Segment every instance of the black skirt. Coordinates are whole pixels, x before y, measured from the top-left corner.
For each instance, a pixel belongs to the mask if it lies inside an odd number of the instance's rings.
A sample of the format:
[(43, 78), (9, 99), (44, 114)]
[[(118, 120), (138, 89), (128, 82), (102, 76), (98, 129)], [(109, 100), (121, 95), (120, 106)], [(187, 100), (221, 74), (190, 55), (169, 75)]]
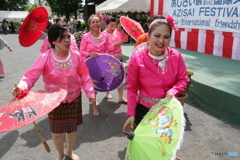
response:
[(150, 109), (151, 108), (148, 108), (141, 104), (137, 104), (136, 109), (135, 122), (136, 126), (140, 123), (143, 118), (147, 113)]

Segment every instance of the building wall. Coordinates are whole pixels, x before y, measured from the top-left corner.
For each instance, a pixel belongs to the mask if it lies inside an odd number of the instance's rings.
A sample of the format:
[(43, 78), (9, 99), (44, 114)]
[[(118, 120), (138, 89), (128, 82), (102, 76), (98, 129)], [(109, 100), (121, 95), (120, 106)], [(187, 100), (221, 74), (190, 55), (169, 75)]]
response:
[(48, 14), (48, 15), (52, 17), (52, 12), (50, 7), (46, 0), (42, 0), (41, 2), (41, 6), (45, 8), (47, 10)]

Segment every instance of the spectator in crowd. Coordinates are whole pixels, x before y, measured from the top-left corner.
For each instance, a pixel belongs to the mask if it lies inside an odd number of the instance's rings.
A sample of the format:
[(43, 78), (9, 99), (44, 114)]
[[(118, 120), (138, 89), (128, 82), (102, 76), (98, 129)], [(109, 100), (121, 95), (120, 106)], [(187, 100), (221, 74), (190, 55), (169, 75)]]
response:
[[(12, 52), (12, 49), (11, 48), (4, 39), (0, 36), (0, 49), (1, 51), (4, 47), (8, 48), (9, 52)], [(1, 60), (0, 58), (0, 78), (1, 78), (5, 77), (5, 73), (2, 61)]]

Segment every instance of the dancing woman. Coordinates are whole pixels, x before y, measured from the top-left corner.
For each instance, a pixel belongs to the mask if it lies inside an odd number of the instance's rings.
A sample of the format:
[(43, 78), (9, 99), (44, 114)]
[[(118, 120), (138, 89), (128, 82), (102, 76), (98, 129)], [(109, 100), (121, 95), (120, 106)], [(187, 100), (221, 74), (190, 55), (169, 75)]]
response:
[[(108, 53), (108, 39), (106, 35), (102, 33), (101, 32), (101, 19), (100, 15), (93, 14), (95, 15), (91, 15), (88, 20), (88, 25), (90, 29), (90, 31), (83, 35), (80, 45), (80, 54), (86, 58), (91, 57), (97, 58), (101, 53)], [(100, 114), (97, 108), (97, 104), (92, 104), (93, 106), (93, 115), (97, 116), (101, 115)]]
[[(110, 17), (105, 17), (105, 19), (104, 19), (106, 23), (106, 29), (102, 32), (107, 35), (108, 39), (108, 53), (113, 56), (117, 58), (121, 61), (122, 61), (122, 55), (123, 55), (121, 46), (123, 43), (128, 41), (128, 36), (123, 32), (120, 33), (116, 28), (117, 24), (117, 22), (115, 18), (114, 17), (108, 18)], [(123, 93), (124, 85), (122, 84), (118, 89), (119, 100), (117, 101), (120, 103), (127, 103), (127, 100), (123, 97)], [(111, 92), (107, 92), (106, 97), (107, 98), (111, 99), (112, 97), (113, 96), (109, 93)]]
[[(70, 49), (71, 39), (71, 35), (69, 30), (65, 25), (54, 24), (49, 28), (48, 33), (48, 39), (51, 45), (51, 49), (50, 49), (39, 56), (31, 68), (24, 75), (17, 87), (13, 89), (12, 93), (15, 97), (20, 91), (25, 89), (30, 90), (34, 85), (41, 75), (43, 76), (44, 86), (44, 90), (50, 90), (65, 89), (68, 93), (66, 97), (59, 106), (49, 113), (48, 115), (52, 136), (53, 141), (56, 148), (58, 152), (58, 160), (63, 160), (65, 155), (65, 159), (70, 158), (74, 160), (78, 160), (80, 159), (77, 155), (72, 153), (77, 133), (77, 128), (82, 122), (82, 105), (81, 90), (83, 89), (86, 95), (92, 103), (96, 103), (94, 90), (92, 82), (87, 68), (83, 58), (78, 51)], [(66, 136), (66, 150), (64, 153), (64, 140)]]

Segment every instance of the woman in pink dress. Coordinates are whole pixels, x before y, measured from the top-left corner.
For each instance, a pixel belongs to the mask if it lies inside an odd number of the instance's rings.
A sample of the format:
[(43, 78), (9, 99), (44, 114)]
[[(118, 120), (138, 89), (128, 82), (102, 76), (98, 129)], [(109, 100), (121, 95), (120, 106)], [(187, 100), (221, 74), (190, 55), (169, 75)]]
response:
[(129, 116), (125, 123), (123, 127), (123, 131), (128, 131), (136, 125), (138, 125), (142, 119), (152, 106), (159, 102), (161, 99), (166, 98), (170, 99), (175, 97), (182, 93), (186, 88), (189, 80), (185, 63), (182, 56), (180, 52), (170, 47), (169, 46), (172, 30), (176, 28), (175, 24), (172, 17), (168, 16), (167, 15), (166, 19), (158, 19), (153, 21), (150, 26), (148, 33), (149, 37), (149, 41), (142, 44), (146, 46), (139, 50), (131, 56), (128, 68), (127, 85), (127, 97), (128, 101), (127, 108), (127, 116)]
[[(93, 85), (86, 65), (84, 59), (77, 50), (70, 50), (71, 38), (70, 40), (71, 35), (68, 28), (66, 26), (55, 24), (49, 28), (48, 33), (48, 39), (51, 44), (51, 48), (39, 56), (31, 68), (24, 75), (17, 87), (13, 89), (12, 93), (15, 97), (20, 91), (25, 89), (30, 90), (34, 85), (41, 75), (42, 75), (44, 83), (44, 90), (50, 90), (65, 89), (68, 93), (66, 97), (59, 106), (49, 113), (48, 115), (52, 136), (53, 141), (56, 148), (58, 152), (58, 160), (63, 160), (65, 155), (65, 159), (70, 158), (74, 160), (78, 160), (80, 159), (77, 155), (72, 153), (77, 133), (77, 128), (82, 122), (82, 113), (81, 90), (83, 89), (90, 102), (95, 103), (95, 95)], [(64, 152), (65, 145), (64, 144), (64, 135), (66, 138), (66, 151)]]
[[(102, 33), (106, 34), (108, 38), (108, 54), (109, 54), (117, 58), (121, 61), (122, 61), (122, 55), (123, 55), (121, 46), (123, 43), (128, 41), (128, 36), (123, 32), (120, 33), (116, 28), (117, 24), (117, 22), (115, 18), (113, 17), (109, 18), (107, 15), (104, 20), (106, 23), (106, 28)], [(122, 84), (118, 89), (119, 101), (117, 102), (122, 103), (127, 103), (127, 100), (123, 97), (123, 93), (124, 85)], [(113, 96), (109, 93), (111, 92), (107, 92), (106, 97), (107, 98), (111, 99), (112, 97)]]
[[(106, 35), (102, 33), (101, 32), (101, 20), (100, 15), (91, 15), (89, 18), (88, 23), (90, 30), (89, 32), (83, 35), (80, 45), (80, 54), (86, 58), (91, 57), (97, 58), (99, 55), (100, 54), (104, 53), (108, 53), (108, 39)], [(97, 107), (94, 106), (94, 104), (92, 104), (94, 108), (93, 107), (94, 111), (93, 115), (97, 116), (101, 115), (100, 114), (98, 110)]]
[[(11, 51), (12, 53), (12, 50), (5, 40), (4, 41), (0, 35), (0, 50), (4, 48), (5, 47), (7, 47), (10, 53)], [(0, 78), (1, 78), (5, 77), (5, 73), (2, 61), (1, 62), (1, 57), (0, 59)]]
[[(48, 38), (47, 36), (44, 40), (43, 44), (40, 49), (40, 52), (43, 53), (47, 51), (47, 50), (51, 48), (51, 45), (49, 41), (48, 42)], [(75, 38), (71, 33), (71, 47), (70, 45), (71, 49), (79, 50), (78, 49)], [(56, 24), (65, 25), (67, 25), (67, 20), (64, 18), (58, 17), (60, 18), (58, 18), (55, 20)]]

